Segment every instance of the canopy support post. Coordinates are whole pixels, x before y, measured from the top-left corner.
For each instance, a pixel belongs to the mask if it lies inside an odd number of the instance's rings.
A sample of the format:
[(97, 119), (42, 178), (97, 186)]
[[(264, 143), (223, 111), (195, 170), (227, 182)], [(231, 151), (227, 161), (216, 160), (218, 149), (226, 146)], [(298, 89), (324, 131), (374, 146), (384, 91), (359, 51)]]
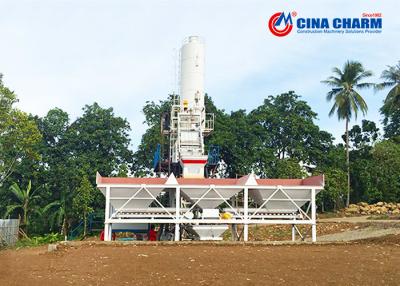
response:
[(244, 190), (244, 219), (245, 221), (244, 226), (243, 239), (245, 242), (248, 241), (248, 206), (248, 187), (245, 187)]
[(311, 210), (312, 228), (312, 242), (316, 242), (317, 237), (316, 232), (316, 195), (315, 188), (312, 188), (311, 191)]
[(106, 222), (104, 226), (104, 241), (111, 241), (112, 233), (112, 228), (111, 224), (107, 222), (109, 220), (110, 216), (110, 197), (111, 195), (110, 186), (107, 186), (106, 189), (106, 197), (105, 216), (105, 220)]
[(180, 187), (176, 187), (175, 203), (176, 215), (175, 232), (174, 240), (177, 241), (181, 240), (180, 239), (180, 226), (179, 222), (180, 216), (180, 201), (181, 203), (180, 194)]

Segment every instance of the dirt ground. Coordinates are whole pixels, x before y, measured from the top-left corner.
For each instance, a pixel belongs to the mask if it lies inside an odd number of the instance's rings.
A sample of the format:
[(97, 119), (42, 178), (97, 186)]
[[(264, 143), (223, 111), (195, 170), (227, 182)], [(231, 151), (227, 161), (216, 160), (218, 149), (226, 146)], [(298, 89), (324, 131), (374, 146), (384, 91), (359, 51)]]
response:
[(349, 244), (332, 244), (270, 245), (261, 243), (251, 245), (235, 244), (205, 244), (201, 243), (166, 245), (142, 244), (101, 244), (94, 242), (84, 242), (76, 246), (61, 246), (57, 251), (48, 253), (46, 247), (26, 248), (0, 251), (0, 285), (145, 285), (315, 285), (399, 285), (400, 277), (400, 235), (392, 235)]

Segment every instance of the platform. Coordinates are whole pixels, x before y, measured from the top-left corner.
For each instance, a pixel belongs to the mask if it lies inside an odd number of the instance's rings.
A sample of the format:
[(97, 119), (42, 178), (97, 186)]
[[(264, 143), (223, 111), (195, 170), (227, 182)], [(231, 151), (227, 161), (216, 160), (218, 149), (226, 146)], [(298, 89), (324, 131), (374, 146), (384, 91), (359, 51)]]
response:
[[(315, 176), (302, 179), (258, 179), (252, 174), (236, 179), (192, 178), (175, 178), (173, 174), (166, 178), (137, 178), (103, 177), (97, 173), (96, 182), (97, 186), (106, 198), (105, 213), (105, 240), (110, 240), (113, 227), (116, 224), (173, 224), (175, 228), (175, 240), (180, 240), (180, 230), (183, 225), (195, 226), (199, 225), (208, 226), (212, 229), (217, 225), (243, 225), (243, 240), (248, 241), (248, 224), (292, 224), (292, 235), (294, 240), (297, 233), (302, 236), (295, 225), (307, 224), (312, 226), (312, 241), (316, 241), (316, 205), (315, 200), (316, 194), (324, 188), (324, 176)], [(223, 216), (224, 212), (229, 215)]]

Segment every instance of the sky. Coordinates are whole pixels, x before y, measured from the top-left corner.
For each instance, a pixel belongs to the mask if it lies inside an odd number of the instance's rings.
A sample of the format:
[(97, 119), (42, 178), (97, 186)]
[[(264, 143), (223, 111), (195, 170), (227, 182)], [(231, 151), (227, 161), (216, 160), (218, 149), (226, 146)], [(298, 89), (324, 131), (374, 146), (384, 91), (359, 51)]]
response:
[[(376, 82), (387, 65), (395, 65), (400, 59), (400, 23), (398, 15), (400, 5), (398, 0), (306, 1), (234, 1), (230, 0), (174, 1), (22, 1), (0, 1), (1, 16), (0, 21), (0, 70), (6, 85), (16, 92), (19, 98), (18, 109), (44, 117), (50, 108), (58, 107), (68, 112), (72, 121), (81, 115), (83, 105), (97, 102), (103, 107), (113, 107), (116, 115), (126, 118), (131, 126), (132, 149), (136, 149), (145, 130), (142, 108), (147, 101), (165, 100), (170, 92), (179, 90), (176, 77), (177, 63), (177, 53), (184, 39), (191, 35), (199, 35), (204, 39), (206, 50), (205, 90), (213, 99), (217, 107), (228, 111), (243, 109), (249, 111), (262, 104), (265, 97), (293, 90), (303, 98), (318, 114), (317, 125), (339, 138), (344, 131), (344, 123), (327, 116), (332, 104), (326, 101), (326, 93), (330, 90), (320, 82), (329, 76), (333, 67), (342, 67), (346, 60), (356, 60), (362, 62), (365, 68), (374, 72), (371, 82)], [(295, 28), (288, 36), (280, 38), (272, 35), (268, 29), (268, 20), (275, 12), (297, 11), (297, 17), (323, 17), (334, 18), (361, 17), (362, 13), (382, 13), (383, 27), (381, 34), (346, 34), (342, 35), (322, 34), (305, 35), (296, 33)], [(379, 110), (386, 92), (361, 91), (370, 108), (365, 118), (379, 123), (382, 119)], [(359, 124), (364, 117), (360, 116), (350, 124)]]

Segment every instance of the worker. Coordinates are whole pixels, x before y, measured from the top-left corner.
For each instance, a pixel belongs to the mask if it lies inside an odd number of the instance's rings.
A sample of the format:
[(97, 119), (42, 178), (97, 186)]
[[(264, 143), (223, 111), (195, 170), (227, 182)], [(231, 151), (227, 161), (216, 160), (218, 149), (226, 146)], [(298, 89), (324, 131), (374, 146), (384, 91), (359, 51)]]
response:
[(156, 241), (157, 239), (157, 234), (155, 230), (155, 226), (153, 225), (150, 226), (149, 235), (149, 241)]

